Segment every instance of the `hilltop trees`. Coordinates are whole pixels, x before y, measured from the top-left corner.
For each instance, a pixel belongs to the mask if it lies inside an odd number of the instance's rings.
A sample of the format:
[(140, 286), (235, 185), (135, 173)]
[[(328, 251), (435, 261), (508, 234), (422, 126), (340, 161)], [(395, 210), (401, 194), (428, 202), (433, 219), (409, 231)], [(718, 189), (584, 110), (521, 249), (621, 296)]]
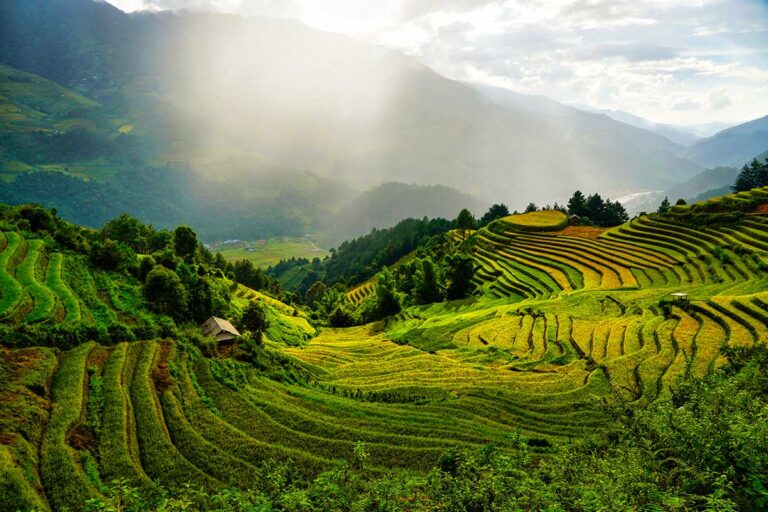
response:
[(568, 214), (572, 215), (576, 215), (579, 217), (589, 217), (590, 212), (587, 206), (585, 197), (581, 191), (577, 190), (570, 199), (567, 204)]
[(508, 207), (504, 204), (493, 204), (489, 209), (481, 218), (478, 223), (480, 225), (486, 225), (493, 221), (510, 215)]
[(747, 191), (756, 188), (768, 186), (768, 158), (762, 163), (754, 158), (750, 165), (744, 165), (735, 182), (732, 188), (734, 192)]
[(576, 191), (569, 200), (567, 213), (570, 215), (577, 215), (583, 224), (593, 224), (598, 226), (607, 227), (615, 226), (624, 223), (630, 219), (624, 207), (617, 201), (605, 200), (597, 193), (591, 195), (587, 197), (580, 191)]

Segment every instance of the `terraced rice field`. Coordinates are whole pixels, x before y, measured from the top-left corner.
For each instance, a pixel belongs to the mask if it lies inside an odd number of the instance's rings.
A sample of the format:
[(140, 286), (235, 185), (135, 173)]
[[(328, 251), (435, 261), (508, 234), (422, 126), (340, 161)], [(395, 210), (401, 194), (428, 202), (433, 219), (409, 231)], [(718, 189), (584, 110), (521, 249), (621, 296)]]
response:
[(48, 321), (79, 321), (81, 317), (81, 307), (80, 302), (63, 278), (64, 256), (59, 253), (46, 254), (44, 242), (40, 240), (24, 240), (17, 232), (0, 233), (0, 294), (0, 315), (5, 321), (33, 323)]
[[(490, 443), (504, 448), (519, 431), (535, 449), (592, 433), (606, 422), (603, 402), (648, 403), (664, 395), (687, 370), (701, 376), (724, 363), (722, 348), (768, 342), (768, 273), (761, 261), (768, 253), (768, 219), (754, 215), (736, 225), (695, 229), (672, 221), (645, 217), (593, 237), (571, 236), (568, 230), (552, 233), (521, 231), (504, 222), (478, 232), (474, 254), (482, 297), (460, 302), (409, 308), (388, 321), (347, 329), (324, 329), (314, 338), (305, 318), (290, 307), (241, 286), (234, 291), (234, 304), (240, 308), (254, 299), (269, 303), (278, 326), (268, 333), (268, 344), (307, 373), (302, 384), (273, 381), (246, 364), (226, 359), (208, 359), (169, 340), (123, 343), (111, 348), (87, 344), (68, 352), (34, 358), (26, 351), (12, 351), (6, 381), (20, 397), (33, 388), (43, 399), (28, 407), (43, 418), (41, 433), (6, 435), (0, 445), (0, 460), (10, 460), (25, 471), (0, 473), (1, 485), (14, 485), (27, 500), (62, 510), (100, 492), (100, 483), (122, 477), (149, 491), (156, 482), (172, 487), (189, 482), (209, 487), (258, 487), (259, 468), (270, 460), (293, 461), (304, 475), (315, 475), (334, 461), (350, 457), (356, 442), (365, 442), (373, 466), (419, 470), (431, 467), (448, 446), (478, 447)], [(25, 283), (9, 314), (51, 310), (37, 286), (50, 291), (57, 307), (75, 309), (55, 276), (61, 264), (53, 254), (43, 258), (40, 246), (6, 236), (0, 260), (8, 278)], [(17, 271), (23, 261), (37, 270)], [(672, 299), (677, 292), (690, 294), (687, 299)]]

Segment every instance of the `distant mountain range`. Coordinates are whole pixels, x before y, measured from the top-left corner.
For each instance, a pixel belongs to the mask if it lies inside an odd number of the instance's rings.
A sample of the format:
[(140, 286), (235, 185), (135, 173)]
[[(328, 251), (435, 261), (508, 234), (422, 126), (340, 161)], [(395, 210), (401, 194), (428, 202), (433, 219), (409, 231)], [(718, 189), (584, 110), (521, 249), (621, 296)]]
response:
[[(294, 22), (201, 13), (143, 13), (128, 15), (106, 3), (89, 0), (6, 0), (0, 4), (0, 60), (9, 72), (2, 98), (34, 123), (42, 123), (50, 146), (73, 149), (57, 139), (87, 140), (88, 152), (34, 152), (37, 143), (29, 131), (10, 129), (13, 115), (0, 116), (0, 153), (6, 161), (5, 179), (34, 197), (36, 173), (53, 170), (69, 177), (80, 201), (89, 202), (88, 189), (98, 183), (110, 186), (137, 169), (172, 169), (192, 175), (198, 196), (172, 208), (181, 219), (167, 218), (168, 223), (185, 221), (189, 214), (208, 225), (201, 230), (210, 237), (221, 223), (231, 238), (233, 226), (248, 226), (249, 215), (269, 209), (277, 219), (292, 219), (306, 230), (318, 229), (317, 219), (346, 204), (354, 192), (392, 181), (452, 187), (487, 203), (502, 201), (515, 210), (530, 202), (564, 201), (576, 188), (613, 197), (639, 191), (666, 189), (695, 175), (705, 165), (688, 157), (684, 146), (646, 128), (639, 128), (605, 115), (585, 112), (541, 97), (524, 97), (503, 89), (471, 86), (444, 78), (411, 58), (336, 35), (320, 32)], [(56, 110), (37, 106), (56, 104), (53, 98), (29, 98), (12, 80), (16, 69), (59, 84), (61, 97), (79, 97), (89, 105), (61, 104)], [(49, 205), (100, 211), (98, 219), (108, 215), (114, 205), (131, 205), (133, 200), (67, 205), (68, 196), (39, 192)], [(138, 205), (132, 213), (142, 215), (147, 207)], [(115, 195), (130, 184), (111, 188)], [(253, 220), (263, 224), (264, 214)]]
[(709, 166), (741, 166), (758, 154), (768, 150), (768, 115), (724, 130), (712, 136), (694, 144), (685, 152), (688, 158), (702, 165)]
[(571, 104), (577, 108), (589, 112), (606, 115), (610, 118), (623, 123), (650, 131), (667, 138), (674, 143), (684, 146), (689, 145), (699, 140), (702, 136), (700, 134), (702, 130), (697, 131), (690, 128), (666, 124), (660, 124), (624, 111), (594, 108), (587, 105), (579, 104)]

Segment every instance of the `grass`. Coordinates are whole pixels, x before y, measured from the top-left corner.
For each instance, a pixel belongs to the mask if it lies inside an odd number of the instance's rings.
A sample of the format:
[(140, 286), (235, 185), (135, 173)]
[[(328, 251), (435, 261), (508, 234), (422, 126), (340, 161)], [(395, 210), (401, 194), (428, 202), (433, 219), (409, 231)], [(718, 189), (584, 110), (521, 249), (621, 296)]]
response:
[(0, 445), (0, 510), (46, 510), (47, 507), (34, 488), (25, 477), (23, 471), (16, 463), (12, 454), (10, 447)]
[(4, 233), (6, 243), (4, 249), (0, 255), (0, 290), (2, 294), (0, 301), (0, 317), (8, 316), (20, 302), (23, 294), (23, 289), (16, 279), (11, 274), (11, 270), (9, 267), (9, 263), (12, 257), (21, 244), (22, 240), (18, 234), (12, 232)]
[(128, 394), (135, 363), (135, 351), (131, 351), (133, 357), (127, 358), (128, 343), (121, 343), (114, 348), (104, 367), (104, 408), (99, 439), (100, 468), (105, 480), (109, 482), (120, 478), (143, 488), (152, 488), (151, 482), (142, 469), (139, 459), (135, 432), (131, 421), (132, 409)]
[(18, 267), (16, 271), (16, 276), (19, 282), (31, 295), (34, 307), (25, 317), (25, 321), (32, 323), (48, 319), (52, 316), (55, 300), (51, 291), (39, 282), (36, 274), (38, 263), (44, 243), (39, 240), (29, 240), (27, 243), (27, 253), (25, 259)]
[(159, 347), (154, 341), (130, 344), (130, 349), (136, 352), (136, 365), (130, 388), (131, 404), (135, 419), (141, 464), (147, 475), (154, 480), (169, 486), (179, 486), (185, 483), (191, 483), (211, 488), (218, 486), (219, 482), (204, 473), (185, 458), (172, 443), (163, 419), (162, 410), (151, 377)]
[(86, 500), (94, 497), (99, 494), (86, 477), (75, 451), (68, 443), (68, 435), (81, 420), (81, 412), (84, 406), (83, 387), (86, 360), (93, 347), (92, 342), (81, 346), (63, 355), (51, 389), (52, 406), (41, 444), (40, 472), (48, 500), (56, 510), (78, 510)]
[(63, 254), (55, 253), (50, 255), (48, 263), (48, 267), (45, 280), (45, 284), (55, 295), (61, 303), (65, 311), (64, 321), (69, 322), (76, 322), (81, 319), (80, 306), (77, 298), (65, 283), (62, 277)]
[(250, 261), (260, 268), (265, 268), (275, 265), (284, 259), (297, 258), (305, 258), (311, 260), (315, 258), (324, 259), (329, 253), (316, 245), (313, 241), (306, 238), (279, 238), (247, 242), (243, 242), (235, 247), (228, 247), (221, 245), (213, 245), (212, 250), (220, 253), (229, 261), (245, 259)]

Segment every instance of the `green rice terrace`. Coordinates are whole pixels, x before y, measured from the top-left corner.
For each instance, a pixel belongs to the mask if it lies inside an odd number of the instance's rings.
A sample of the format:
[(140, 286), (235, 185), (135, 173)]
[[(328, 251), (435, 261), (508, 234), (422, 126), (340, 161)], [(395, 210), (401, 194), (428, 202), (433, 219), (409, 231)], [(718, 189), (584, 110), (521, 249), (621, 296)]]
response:
[[(546, 212), (501, 218), (470, 233), (450, 232), (446, 243), (465, 247), (474, 264), (474, 294), (464, 299), (404, 307), (393, 315), (349, 327), (329, 327), (308, 312), (234, 280), (230, 265), (198, 248), (184, 254), (182, 235), (175, 234), (176, 255), (168, 254), (169, 241), (152, 248), (138, 241), (130, 252), (135, 261), (129, 270), (107, 263), (110, 254), (93, 257), (99, 234), (76, 228), (66, 237), (64, 221), (42, 228), (7, 211), (0, 240), (0, 315), (4, 326), (0, 379), (0, 504), (2, 510), (77, 510), (114, 496), (114, 481), (145, 494), (184, 488), (257, 490), (278, 486), (296, 502), (270, 500), (271, 507), (247, 510), (329, 510), (304, 490), (304, 503), (285, 489), (294, 480), (311, 481), (340, 464), (366, 468), (372, 477), (396, 473), (404, 488), (373, 501), (393, 506), (365, 510), (482, 510), (435, 497), (431, 469), (447, 467), (446, 450), (477, 453), (492, 445), (496, 450), (545, 461), (576, 440), (588, 438), (614, 425), (610, 407), (641, 410), (669, 398), (677, 383), (687, 377), (702, 379), (728, 364), (727, 353), (768, 343), (768, 215), (752, 213), (768, 200), (768, 188), (636, 219), (606, 230), (568, 226), (565, 214)], [(228, 351), (197, 334), (196, 326), (212, 313), (238, 319), (256, 303), (266, 321)], [(190, 309), (200, 289), (214, 290), (202, 313), (175, 318), (179, 303), (163, 310), (151, 296), (153, 278), (170, 271), (165, 266), (176, 268), (171, 286), (184, 288)], [(499, 509), (604, 510), (563, 494)], [(344, 292), (354, 307), (365, 307), (382, 285), (382, 275)], [(637, 509), (618, 500), (615, 509)], [(672, 500), (658, 509), (678, 510)], [(695, 500), (690, 510), (706, 508)]]

